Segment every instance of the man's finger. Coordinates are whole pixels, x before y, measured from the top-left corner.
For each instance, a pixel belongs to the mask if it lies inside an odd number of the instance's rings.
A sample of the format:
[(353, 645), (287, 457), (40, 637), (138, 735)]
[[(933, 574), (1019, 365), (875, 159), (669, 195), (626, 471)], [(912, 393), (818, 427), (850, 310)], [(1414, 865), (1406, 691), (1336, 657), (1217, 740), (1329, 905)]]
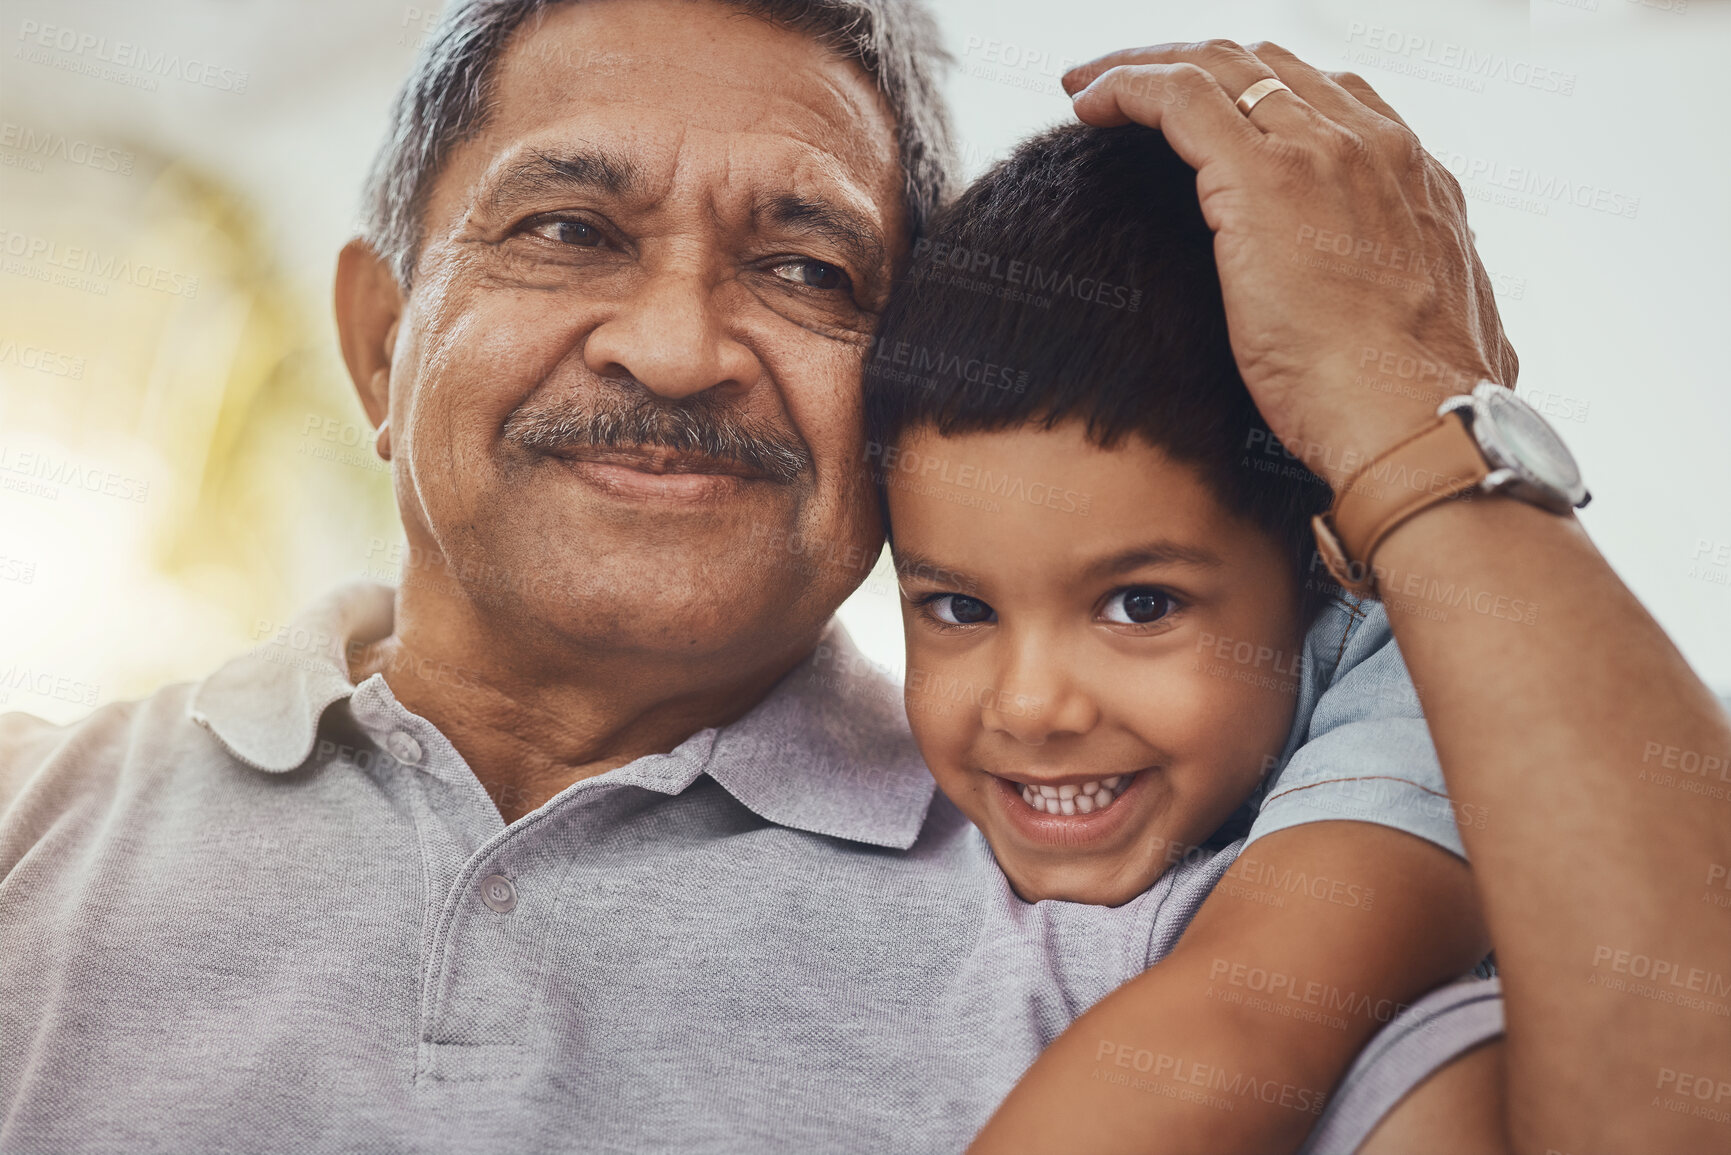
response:
[(1390, 116), (1366, 102), (1355, 92), (1336, 82), (1331, 75), (1315, 68), (1279, 45), (1262, 42), (1250, 45), (1246, 49), (1320, 113), (1350, 131), (1365, 132), (1384, 126), (1377, 123), (1384, 118), (1405, 127), (1398, 117)]
[(1326, 76), (1373, 110), (1404, 128), (1410, 128), (1396, 110), (1383, 99), (1370, 84), (1357, 74), (1349, 72), (1324, 72)]
[(1253, 55), (1318, 111), (1345, 128), (1358, 128), (1374, 115), (1357, 97), (1338, 85), (1319, 69), (1313, 68), (1276, 43), (1259, 42), (1246, 46), (1245, 50)]
[(1114, 51), (1073, 67), (1060, 80), (1066, 93), (1073, 97), (1110, 68), (1126, 65), (1154, 62), (1156, 53), (1179, 46), (1175, 44), (1161, 44)]
[[(1103, 61), (1117, 59), (1119, 68), (1125, 66), (1193, 64), (1210, 73), (1234, 102), (1257, 81), (1277, 78), (1275, 71), (1242, 46), (1226, 39), (1186, 44), (1158, 45), (1115, 53), (1082, 67), (1087, 69)], [(1296, 137), (1316, 128), (1320, 115), (1294, 92), (1277, 92), (1264, 96), (1255, 106), (1250, 115), (1251, 122), (1263, 131)]]
[(1178, 155), (1197, 170), (1210, 163), (1236, 163), (1261, 144), (1264, 134), (1236, 109), (1231, 99), (1213, 76), (1193, 63), (1122, 65), (1108, 70), (1075, 97), (1075, 111), (1080, 119), (1096, 126), (1111, 126), (1134, 122), (1161, 130)]

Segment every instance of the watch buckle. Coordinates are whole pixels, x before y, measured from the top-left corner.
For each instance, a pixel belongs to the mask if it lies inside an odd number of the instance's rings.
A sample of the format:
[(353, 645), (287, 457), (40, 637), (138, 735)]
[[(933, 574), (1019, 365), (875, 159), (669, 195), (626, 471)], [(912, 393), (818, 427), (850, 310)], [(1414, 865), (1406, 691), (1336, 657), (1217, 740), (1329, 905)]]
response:
[(1374, 596), (1375, 574), (1369, 565), (1349, 558), (1332, 525), (1330, 514), (1324, 513), (1312, 517), (1313, 530), (1317, 543), (1318, 553), (1331, 576), (1347, 591), (1363, 596)]
[(1496, 493), (1520, 479), (1519, 474), (1512, 468), (1498, 468), (1487, 474), (1479, 484), (1479, 489), (1487, 495)]

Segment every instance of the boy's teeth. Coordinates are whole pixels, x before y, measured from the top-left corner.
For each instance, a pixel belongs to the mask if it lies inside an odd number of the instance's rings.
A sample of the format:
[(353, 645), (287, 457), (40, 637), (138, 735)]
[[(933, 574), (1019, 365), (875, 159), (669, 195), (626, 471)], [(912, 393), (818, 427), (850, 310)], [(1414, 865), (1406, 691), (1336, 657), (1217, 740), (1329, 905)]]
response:
[(1030, 807), (1042, 813), (1069, 815), (1088, 814), (1109, 806), (1120, 793), (1130, 776), (1114, 776), (1105, 779), (1056, 787), (1045, 785), (1023, 785), (1020, 789), (1021, 796)]

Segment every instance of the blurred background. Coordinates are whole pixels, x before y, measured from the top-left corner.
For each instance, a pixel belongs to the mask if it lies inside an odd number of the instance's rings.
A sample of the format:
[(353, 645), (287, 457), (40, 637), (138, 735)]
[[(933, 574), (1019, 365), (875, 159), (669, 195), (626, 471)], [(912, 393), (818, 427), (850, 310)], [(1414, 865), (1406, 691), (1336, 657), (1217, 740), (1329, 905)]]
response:
[[(65, 720), (171, 680), (198, 679), (344, 579), (392, 580), (398, 530), (385, 471), (338, 357), (328, 301), (336, 251), (354, 230), (359, 188), (396, 87), (440, 6), (379, 0), (0, 0), (0, 708)], [(1582, 518), (1601, 548), (1719, 693), (1731, 691), (1731, 418), (1725, 351), (1731, 308), (1731, 156), (1722, 70), (1731, 35), (1728, 0), (1451, 0), (1450, 4), (1334, 0), (936, 0), (957, 64), (949, 88), (970, 174), (1024, 135), (1069, 116), (1056, 78), (1071, 64), (1119, 46), (1217, 36), (1278, 41), (1321, 67), (1357, 70), (1385, 95), (1466, 187), (1476, 234), (1522, 363), (1521, 388), (1572, 443), (1596, 496)], [(878, 573), (842, 611), (863, 649), (892, 669), (902, 665), (894, 585)]]

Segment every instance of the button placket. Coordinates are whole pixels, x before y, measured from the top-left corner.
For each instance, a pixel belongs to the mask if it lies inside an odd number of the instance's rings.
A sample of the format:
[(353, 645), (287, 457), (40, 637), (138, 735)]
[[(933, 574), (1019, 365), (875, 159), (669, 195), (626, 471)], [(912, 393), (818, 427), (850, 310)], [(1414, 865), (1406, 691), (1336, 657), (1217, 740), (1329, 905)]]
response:
[(510, 840), (481, 851), (481, 861), (471, 861), (447, 898), (446, 914), (436, 932), (430, 970), (425, 974), (427, 1002), (420, 1049), (419, 1072), (438, 1080), (470, 1081), (508, 1077), (519, 1064), (513, 1056), (521, 1047), (517, 1023), (499, 1012), (516, 1001), (524, 979), (516, 960), (523, 954), (520, 936), (535, 934), (535, 923), (517, 910), (521, 896), (514, 876), (522, 877), (521, 864), (510, 868), (495, 857)]
[(393, 758), (408, 766), (418, 766), (422, 761), (424, 754), (421, 744), (405, 730), (397, 730), (388, 734), (385, 740), (386, 748)]
[(425, 980), (418, 1076), (434, 1081), (502, 1079), (522, 1064), (518, 1057), (543, 1020), (534, 1000), (544, 986), (549, 937), (561, 920), (568, 877), (580, 860), (569, 852), (569, 836), (548, 837), (552, 822), (542, 821), (501, 835), (479, 848), (448, 895), (445, 910), (435, 932)]
[(499, 830), (480, 844), (447, 889), (444, 909), (432, 931), (423, 989), (423, 1015), (417, 1079), (474, 1081), (504, 1079), (521, 1065), (519, 1058), (530, 1034), (541, 1029), (542, 1015), (534, 1000), (545, 984), (545, 968), (550, 938), (570, 915), (568, 878), (583, 862), (570, 848), (579, 839), (571, 824), (592, 819), (607, 821), (608, 808), (595, 803), (614, 796), (618, 782), (597, 780), (576, 784), (531, 821)]
[(503, 874), (493, 873), (482, 879), (478, 888), (482, 902), (491, 910), (500, 914), (508, 914), (515, 908), (517, 900), (516, 888), (511, 880)]

